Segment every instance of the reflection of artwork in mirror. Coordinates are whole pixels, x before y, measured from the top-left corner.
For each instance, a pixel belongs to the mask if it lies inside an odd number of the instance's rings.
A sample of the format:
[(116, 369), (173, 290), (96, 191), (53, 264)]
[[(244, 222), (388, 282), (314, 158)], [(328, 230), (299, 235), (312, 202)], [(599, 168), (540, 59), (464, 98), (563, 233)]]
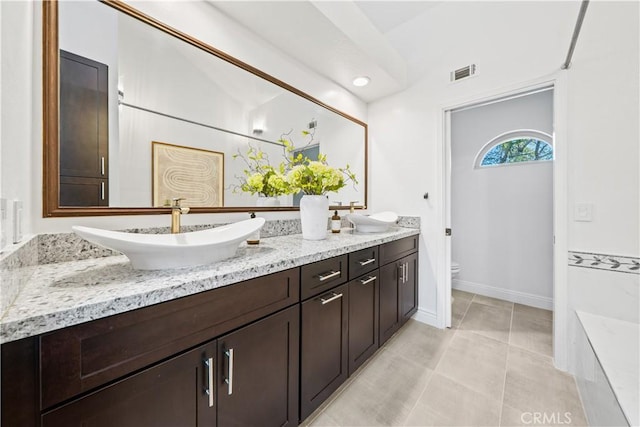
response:
[(191, 207), (223, 207), (224, 175), (224, 153), (162, 143), (153, 141), (152, 146), (152, 190), (154, 207), (169, 206), (172, 198), (185, 198), (183, 205)]

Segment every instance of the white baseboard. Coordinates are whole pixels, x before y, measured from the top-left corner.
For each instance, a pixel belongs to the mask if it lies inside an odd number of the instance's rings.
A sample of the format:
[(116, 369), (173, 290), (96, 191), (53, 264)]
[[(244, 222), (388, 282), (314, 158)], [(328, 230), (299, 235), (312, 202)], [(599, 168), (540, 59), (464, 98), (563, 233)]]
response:
[(437, 324), (437, 315), (435, 312), (421, 308), (419, 307), (416, 313), (411, 317), (414, 319), (422, 323), (424, 323), (434, 327), (438, 327)]
[(512, 302), (544, 309), (549, 310), (553, 310), (553, 299), (549, 297), (544, 297), (532, 294), (506, 289), (491, 286), (483, 284), (455, 279), (452, 279), (452, 288), (463, 291), (500, 299)]

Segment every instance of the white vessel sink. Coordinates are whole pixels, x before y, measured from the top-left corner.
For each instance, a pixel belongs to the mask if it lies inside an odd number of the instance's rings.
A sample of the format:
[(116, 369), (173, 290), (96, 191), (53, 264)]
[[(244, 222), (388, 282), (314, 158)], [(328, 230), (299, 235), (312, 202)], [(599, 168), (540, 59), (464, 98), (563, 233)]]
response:
[(130, 233), (98, 229), (81, 226), (72, 226), (75, 233), (87, 240), (98, 245), (121, 252), (129, 258), (133, 268), (143, 270), (152, 270), (198, 266), (222, 260), (234, 256), (239, 245), (251, 234), (261, 229), (265, 222), (264, 218), (253, 218), (224, 226), (200, 231), (175, 234), (148, 234)]
[(367, 216), (357, 213), (351, 213), (346, 216), (349, 221), (355, 226), (356, 231), (361, 232), (368, 233), (385, 232), (391, 225), (395, 224), (398, 219), (398, 215), (394, 212), (386, 211)]

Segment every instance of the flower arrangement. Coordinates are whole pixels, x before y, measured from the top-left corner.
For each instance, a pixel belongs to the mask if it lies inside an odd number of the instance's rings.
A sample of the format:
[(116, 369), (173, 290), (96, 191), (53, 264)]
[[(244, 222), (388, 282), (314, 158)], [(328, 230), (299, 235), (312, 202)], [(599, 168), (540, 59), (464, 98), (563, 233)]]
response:
[[(288, 138), (288, 134), (283, 134), (279, 140), (283, 148), (283, 159), (277, 167), (272, 166), (269, 162), (268, 156), (261, 150), (251, 146), (245, 155), (239, 152), (233, 156), (234, 160), (239, 157), (243, 159), (247, 166), (242, 177), (238, 177), (240, 181), (239, 189), (250, 194), (258, 194), (268, 197), (274, 197), (302, 192), (307, 195), (324, 195), (329, 192), (334, 192), (346, 186), (348, 181), (358, 182), (355, 175), (347, 164), (345, 168), (334, 168), (328, 165), (326, 155), (319, 154), (317, 160), (311, 159), (299, 153), (294, 155), (295, 147), (292, 141)], [(305, 145), (309, 146), (314, 140), (315, 127), (313, 133), (303, 130), (302, 135), (311, 139)]]
[(317, 162), (299, 154), (291, 163), (292, 167), (288, 172), (286, 176), (288, 183), (294, 193), (302, 191), (305, 195), (323, 195), (329, 192), (334, 192), (346, 186), (347, 181), (350, 180), (357, 184), (356, 176), (350, 171), (348, 164), (345, 168), (333, 168), (328, 165), (325, 155), (319, 154)]
[(247, 167), (243, 172), (245, 177), (239, 177), (241, 183), (239, 187), (242, 191), (252, 194), (259, 194), (266, 197), (275, 197), (293, 193), (286, 179), (284, 163), (281, 163), (277, 169), (270, 165), (268, 158), (262, 151), (254, 147), (250, 146), (246, 154), (246, 157), (239, 152), (232, 157), (235, 159), (239, 157), (245, 161)]

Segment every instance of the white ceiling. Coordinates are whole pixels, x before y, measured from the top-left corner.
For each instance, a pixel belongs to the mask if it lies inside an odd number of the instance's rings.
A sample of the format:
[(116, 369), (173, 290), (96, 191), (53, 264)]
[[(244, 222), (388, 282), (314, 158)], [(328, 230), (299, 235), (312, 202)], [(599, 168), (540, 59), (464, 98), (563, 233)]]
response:
[[(512, 1), (492, 2), (430, 1), (426, 0), (410, 1), (376, 0), (372, 1), (344, 0), (335, 1), (315, 0), (280, 1), (230, 1), (208, 0), (221, 12), (312, 69), (342, 86), (364, 101), (369, 102), (401, 91), (430, 71), (436, 61), (444, 55), (450, 56), (452, 50), (468, 53), (475, 43), (492, 43), (499, 49), (500, 40), (486, 40), (482, 37), (485, 26), (519, 25), (526, 22), (533, 9), (549, 11), (553, 18), (544, 23), (546, 31), (558, 33), (568, 44), (579, 6), (579, 1), (538, 1), (528, 2)], [(443, 28), (448, 31), (465, 31), (473, 35), (463, 47), (439, 34)], [(370, 77), (372, 82), (366, 87), (358, 88), (352, 85), (353, 78), (362, 75)], [(529, 36), (526, 31), (516, 31), (511, 37), (520, 37), (525, 45)], [(504, 16), (510, 16), (511, 23), (505, 23)], [(501, 15), (503, 10), (509, 15)]]

